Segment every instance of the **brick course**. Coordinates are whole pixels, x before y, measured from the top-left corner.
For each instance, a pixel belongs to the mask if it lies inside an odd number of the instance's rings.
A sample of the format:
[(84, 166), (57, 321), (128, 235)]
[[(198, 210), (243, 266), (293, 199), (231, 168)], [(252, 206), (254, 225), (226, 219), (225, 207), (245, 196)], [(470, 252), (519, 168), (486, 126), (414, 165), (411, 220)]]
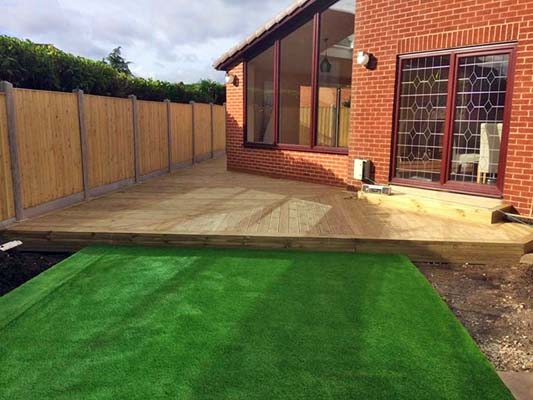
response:
[(227, 140), (228, 168), (330, 184), (359, 186), (359, 182), (352, 179), (353, 158), (368, 158), (374, 162), (376, 181), (389, 182), (390, 173), (393, 114), (397, 55), (403, 53), (517, 41), (517, 57), (503, 197), (523, 213), (528, 213), (533, 199), (533, 0), (357, 0), (355, 49), (370, 52), (378, 59), (376, 70), (367, 70), (354, 63), (352, 94), (351, 131), (348, 156), (279, 150), (251, 149), (243, 147), (244, 94), (242, 63), (229, 72), (239, 77), (239, 86), (228, 85), (227, 113)]

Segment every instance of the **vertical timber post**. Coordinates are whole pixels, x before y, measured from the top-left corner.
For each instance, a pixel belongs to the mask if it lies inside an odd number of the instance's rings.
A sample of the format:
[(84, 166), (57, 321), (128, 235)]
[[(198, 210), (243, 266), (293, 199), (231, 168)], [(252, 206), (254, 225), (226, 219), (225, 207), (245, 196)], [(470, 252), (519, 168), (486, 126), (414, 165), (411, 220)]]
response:
[(3, 80), (0, 84), (0, 91), (5, 94), (7, 120), (11, 170), (13, 189), (15, 216), (17, 221), (24, 219), (23, 206), (23, 201), (21, 183), (20, 165), (18, 147), (18, 138), (16, 120), (16, 112), (13, 89), (13, 85), (9, 82)]
[(190, 101), (191, 106), (192, 118), (192, 147), (192, 164), (195, 164), (195, 103), (194, 101)]
[(88, 147), (86, 125), (84, 110), (84, 94), (83, 90), (72, 90), (77, 96), (78, 112), (80, 139), (81, 158), (82, 176), (84, 200), (88, 200), (89, 196), (89, 184), (88, 155)]
[(210, 126), (210, 130), (211, 150), (211, 159), (215, 158), (214, 157), (214, 129), (213, 110), (213, 103), (210, 103), (210, 122), (211, 122)]
[(135, 183), (138, 183), (140, 180), (140, 160), (139, 155), (140, 151), (139, 147), (140, 137), (139, 126), (137, 97), (134, 94), (129, 96), (132, 102), (132, 117), (133, 131), (134, 153), (134, 163), (135, 179)]
[(164, 101), (166, 105), (167, 119), (167, 130), (168, 158), (168, 173), (172, 172), (172, 158), (173, 142), (172, 138), (171, 119), (171, 103), (169, 99), (165, 99)]

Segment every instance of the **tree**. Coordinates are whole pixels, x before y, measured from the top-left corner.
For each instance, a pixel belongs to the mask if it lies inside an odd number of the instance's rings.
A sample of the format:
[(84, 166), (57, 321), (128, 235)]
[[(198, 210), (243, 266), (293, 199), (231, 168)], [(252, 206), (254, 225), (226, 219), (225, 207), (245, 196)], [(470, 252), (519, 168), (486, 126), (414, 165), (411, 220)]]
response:
[(186, 103), (190, 101), (221, 104), (225, 101), (225, 86), (216, 82), (205, 80), (193, 84), (175, 83), (133, 76), (129, 71), (128, 62), (123, 59), (119, 47), (113, 50), (107, 58), (98, 61), (85, 58), (66, 53), (50, 44), (37, 44), (27, 40), (22, 40), (0, 34), (0, 81), (8, 79), (15, 87), (32, 89), (71, 92), (75, 89), (80, 89), (88, 94), (119, 97), (126, 97), (131, 94), (136, 95), (139, 99), (157, 101), (168, 99), (174, 102)]
[(134, 76), (129, 68), (129, 64), (131, 64), (131, 61), (127, 61), (122, 57), (121, 50), (121, 45), (112, 50), (110, 54), (106, 57), (104, 62), (108, 63), (109, 65), (117, 71), (123, 73), (128, 76)]
[(204, 79), (196, 83), (184, 85), (188, 87), (197, 94), (197, 100), (195, 101), (201, 102), (208, 103), (212, 102), (218, 104), (222, 104), (225, 100), (225, 86), (221, 84), (208, 79)]

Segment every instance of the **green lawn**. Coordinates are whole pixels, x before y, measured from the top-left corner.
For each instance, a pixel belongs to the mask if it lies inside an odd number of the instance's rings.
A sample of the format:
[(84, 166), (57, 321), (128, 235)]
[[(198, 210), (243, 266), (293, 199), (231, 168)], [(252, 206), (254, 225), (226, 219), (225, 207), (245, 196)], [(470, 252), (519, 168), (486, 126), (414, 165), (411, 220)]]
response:
[(0, 299), (0, 399), (7, 399), (305, 399), (506, 399), (512, 397), (467, 333), (417, 269), (403, 256), (236, 250), (93, 247), (82, 251)]

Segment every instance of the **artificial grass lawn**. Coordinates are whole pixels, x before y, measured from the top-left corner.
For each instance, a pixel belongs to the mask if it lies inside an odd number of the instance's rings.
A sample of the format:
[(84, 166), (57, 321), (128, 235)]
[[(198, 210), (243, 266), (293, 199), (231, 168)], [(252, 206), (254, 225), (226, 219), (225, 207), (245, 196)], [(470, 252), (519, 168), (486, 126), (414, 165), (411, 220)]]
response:
[(417, 269), (403, 256), (338, 253), (195, 249), (93, 247), (82, 251), (0, 299), (0, 398), (5, 399), (310, 399), (440, 399), (504, 399), (512, 397), (467, 333)]

